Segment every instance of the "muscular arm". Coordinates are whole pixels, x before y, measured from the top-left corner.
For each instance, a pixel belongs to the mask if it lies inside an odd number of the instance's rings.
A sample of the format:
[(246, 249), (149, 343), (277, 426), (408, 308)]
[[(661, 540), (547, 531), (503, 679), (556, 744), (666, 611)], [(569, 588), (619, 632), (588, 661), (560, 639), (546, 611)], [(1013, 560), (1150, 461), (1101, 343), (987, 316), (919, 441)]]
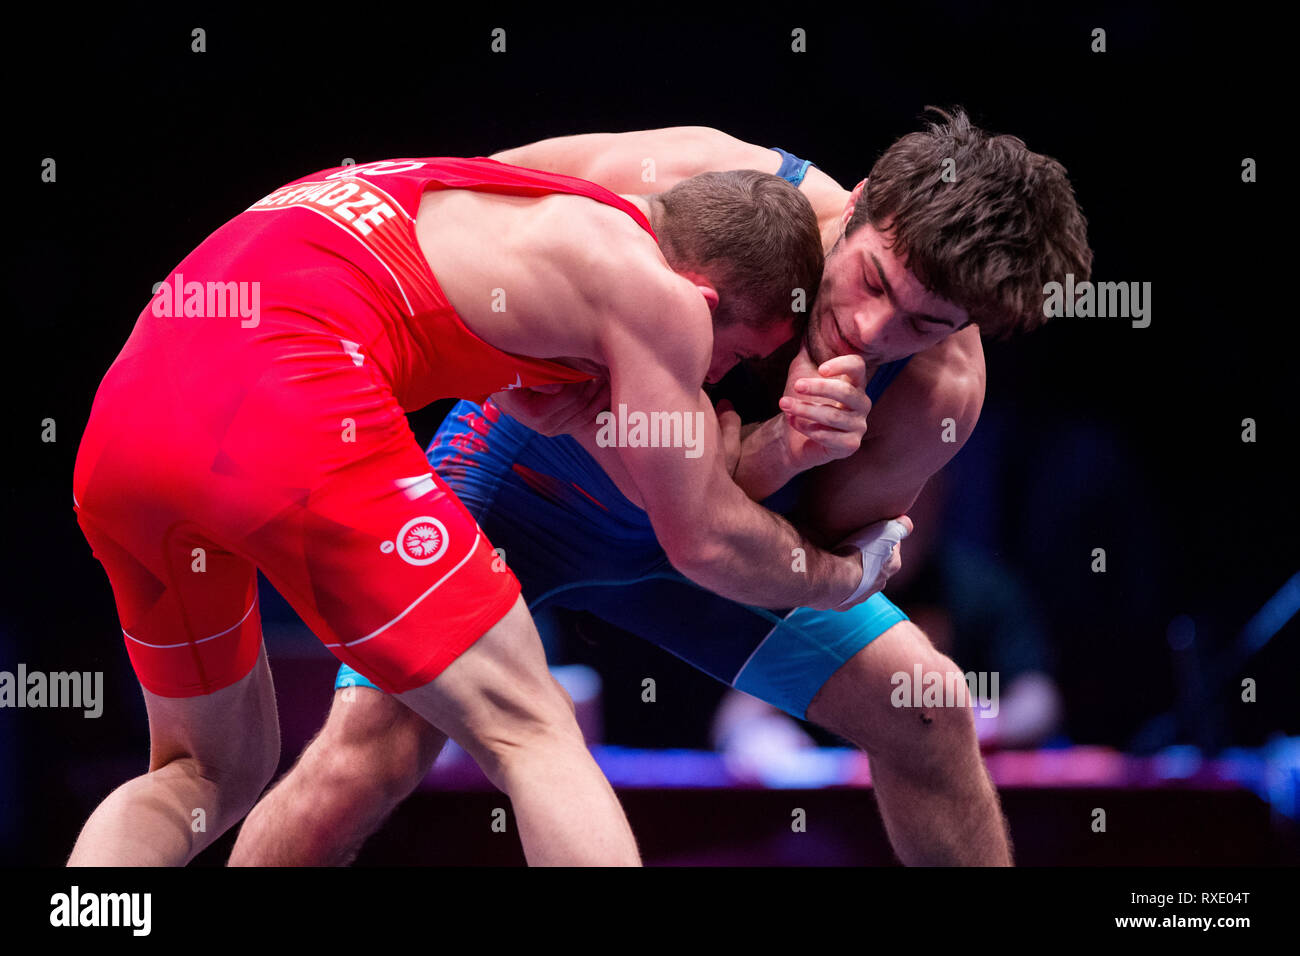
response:
[(765, 422), (754, 424), (742, 439), (735, 481), (755, 500), (761, 501), (778, 491), (799, 473), (859, 453), (872, 403), (866, 394), (867, 369), (862, 355), (837, 356), (818, 367), (802, 347), (790, 362), (784, 393), (780, 400), (781, 412)]
[[(624, 294), (639, 300), (627, 303), (614, 314), (627, 315), (630, 309), (657, 319), (607, 323), (604, 352), (610, 373), (612, 410), (626, 406), (628, 413), (681, 412), (699, 441), (698, 453), (679, 447), (617, 447), (617, 455), (646, 510), (662, 547), (675, 567), (698, 584), (734, 600), (769, 607), (834, 607), (853, 591), (863, 575), (860, 555), (838, 556), (818, 549), (788, 522), (751, 501), (731, 479), (726, 469), (717, 419), (710, 401), (700, 388), (709, 360), (709, 318), (706, 305), (692, 288), (668, 273), (666, 279), (620, 284)], [(665, 316), (687, 316), (693, 309), (701, 313), (688, 320), (670, 322), (674, 330), (690, 329), (696, 332), (664, 336)], [(805, 562), (794, 562), (795, 549), (802, 549)]]
[(907, 512), (928, 480), (958, 452), (973, 431), (981, 409), (984, 392), (984, 367), (975, 329), (952, 336), (955, 340), (943, 355), (919, 354), (881, 398), (868, 417), (868, 430), (858, 454), (809, 471), (796, 513), (796, 522), (818, 543), (837, 542), (860, 527)]
[(552, 138), (493, 154), (491, 158), (507, 163), (569, 175), (595, 182), (617, 193), (644, 194), (665, 191), (683, 179), (708, 171), (738, 168), (750, 168), (772, 173), (779, 167), (780, 160), (775, 152), (743, 142), (712, 128), (687, 126), (621, 133), (595, 133)]
[[(686, 126), (620, 133), (600, 133), (551, 138), (493, 154), (491, 158), (507, 163), (568, 175), (594, 182), (617, 193), (641, 195), (665, 191), (684, 179), (707, 172), (746, 168), (774, 174), (781, 164), (780, 156), (769, 148), (749, 143), (716, 129), (702, 126)], [(801, 186), (820, 218), (833, 217), (842, 212), (849, 193), (820, 169), (810, 168)]]

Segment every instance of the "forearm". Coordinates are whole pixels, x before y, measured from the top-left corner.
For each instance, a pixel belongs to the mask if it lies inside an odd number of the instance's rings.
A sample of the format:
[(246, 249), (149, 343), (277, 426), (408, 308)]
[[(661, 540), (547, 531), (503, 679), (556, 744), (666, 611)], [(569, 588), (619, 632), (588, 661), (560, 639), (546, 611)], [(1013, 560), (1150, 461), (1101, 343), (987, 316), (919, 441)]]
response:
[(764, 500), (786, 485), (798, 472), (798, 468), (790, 461), (787, 444), (783, 435), (783, 416), (778, 415), (758, 425), (744, 435), (741, 445), (741, 454), (734, 477), (736, 484), (741, 487), (750, 498), (756, 501)]
[[(850, 555), (848, 561), (818, 549), (784, 519), (749, 501), (740, 521), (728, 521), (721, 515), (697, 527), (692, 548), (676, 549), (671, 561), (678, 570), (699, 585), (731, 599), (752, 605), (782, 608), (796, 606), (833, 607), (845, 598), (861, 580), (861, 558)], [(643, 508), (639, 493), (615, 449), (597, 445), (594, 428), (578, 429), (573, 434), (632, 503)], [(756, 561), (758, 554), (771, 556), (771, 560)]]
[(490, 157), (504, 163), (571, 175), (579, 175), (590, 171), (594, 166), (594, 158), (607, 148), (613, 134), (599, 133), (554, 137), (493, 153)]
[(863, 566), (861, 555), (854, 548), (841, 555), (821, 550), (786, 520), (745, 498), (734, 485), (730, 495), (712, 495), (707, 498), (710, 507), (693, 520), (694, 532), (688, 546), (667, 548), (670, 560), (679, 571), (699, 585), (732, 600), (761, 607), (780, 608), (803, 606), (819, 609), (835, 608), (849, 596), (862, 580)]
[(617, 193), (644, 194), (665, 191), (682, 180), (706, 171), (753, 168), (770, 173), (777, 168), (780, 159), (769, 150), (753, 146), (710, 127), (688, 126), (615, 133), (592, 133), (551, 138), (494, 153), (491, 157), (503, 162), (587, 179)]
[[(747, 499), (735, 486), (702, 500), (710, 504), (730, 498), (730, 508), (709, 506), (691, 526), (689, 545), (671, 548), (670, 560), (679, 571), (699, 585), (731, 599), (752, 605), (779, 608), (801, 606), (829, 609), (844, 600), (861, 581), (862, 561), (856, 551), (845, 557), (822, 551), (782, 518)], [(576, 429), (573, 434), (633, 505), (645, 507), (638, 490), (616, 448), (598, 445), (594, 427)]]
[(861, 356), (839, 356), (815, 366), (805, 349), (799, 349), (788, 368), (785, 391), (779, 402), (781, 412), (743, 434), (735, 481), (755, 500), (764, 500), (785, 486), (796, 474), (859, 455), (867, 428), (866, 419), (872, 405), (864, 390), (868, 371)]

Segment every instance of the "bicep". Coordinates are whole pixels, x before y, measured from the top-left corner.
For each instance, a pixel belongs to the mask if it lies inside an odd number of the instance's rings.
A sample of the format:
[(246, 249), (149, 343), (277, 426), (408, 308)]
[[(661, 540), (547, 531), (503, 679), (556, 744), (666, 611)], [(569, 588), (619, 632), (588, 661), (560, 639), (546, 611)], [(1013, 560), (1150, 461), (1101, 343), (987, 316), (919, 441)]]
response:
[(747, 168), (772, 173), (779, 167), (780, 159), (773, 151), (744, 142), (718, 130), (706, 127), (672, 127), (660, 129), (617, 133), (584, 134), (550, 139), (494, 154), (492, 158), (502, 162), (574, 176), (596, 183), (616, 193), (643, 194), (665, 191), (681, 181), (704, 172)]
[(612, 141), (618, 134), (598, 133), (556, 137), (493, 153), (490, 158), (504, 163), (584, 178), (590, 178), (587, 174), (593, 169), (598, 159), (610, 146)]
[(641, 342), (629, 334), (609, 356), (611, 392), (610, 410), (599, 419), (595, 442), (603, 448), (616, 450), (618, 460), (636, 491), (666, 552), (672, 557), (682, 554), (708, 519), (707, 509), (716, 504), (730, 482), (721, 451), (721, 435), (712, 404), (700, 387), (707, 364), (707, 343), (702, 343), (703, 361), (682, 345), (666, 345), (667, 336), (655, 343)]

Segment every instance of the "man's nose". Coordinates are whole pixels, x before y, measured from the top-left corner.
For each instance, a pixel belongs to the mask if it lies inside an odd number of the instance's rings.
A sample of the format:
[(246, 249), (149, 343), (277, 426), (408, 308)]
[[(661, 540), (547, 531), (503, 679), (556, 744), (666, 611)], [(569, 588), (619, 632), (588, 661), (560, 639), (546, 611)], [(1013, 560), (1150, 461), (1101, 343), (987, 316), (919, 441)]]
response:
[(860, 310), (854, 313), (852, 324), (856, 344), (865, 344), (873, 341), (880, 327), (880, 323), (873, 320), (873, 316), (865, 310)]

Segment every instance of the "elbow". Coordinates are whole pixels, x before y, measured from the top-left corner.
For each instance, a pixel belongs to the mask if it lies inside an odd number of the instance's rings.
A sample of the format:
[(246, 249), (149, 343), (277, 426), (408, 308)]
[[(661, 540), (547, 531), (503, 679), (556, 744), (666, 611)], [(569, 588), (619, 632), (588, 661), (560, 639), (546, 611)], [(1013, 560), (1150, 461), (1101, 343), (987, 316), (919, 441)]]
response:
[(724, 548), (716, 535), (703, 525), (697, 525), (692, 527), (676, 529), (666, 535), (659, 532), (659, 540), (671, 565), (683, 575), (698, 583), (707, 578), (710, 570), (719, 566)]
[(687, 538), (666, 541), (661, 538), (660, 543), (672, 567), (685, 576), (694, 580), (698, 569), (706, 565), (708, 561), (705, 548), (701, 542)]

